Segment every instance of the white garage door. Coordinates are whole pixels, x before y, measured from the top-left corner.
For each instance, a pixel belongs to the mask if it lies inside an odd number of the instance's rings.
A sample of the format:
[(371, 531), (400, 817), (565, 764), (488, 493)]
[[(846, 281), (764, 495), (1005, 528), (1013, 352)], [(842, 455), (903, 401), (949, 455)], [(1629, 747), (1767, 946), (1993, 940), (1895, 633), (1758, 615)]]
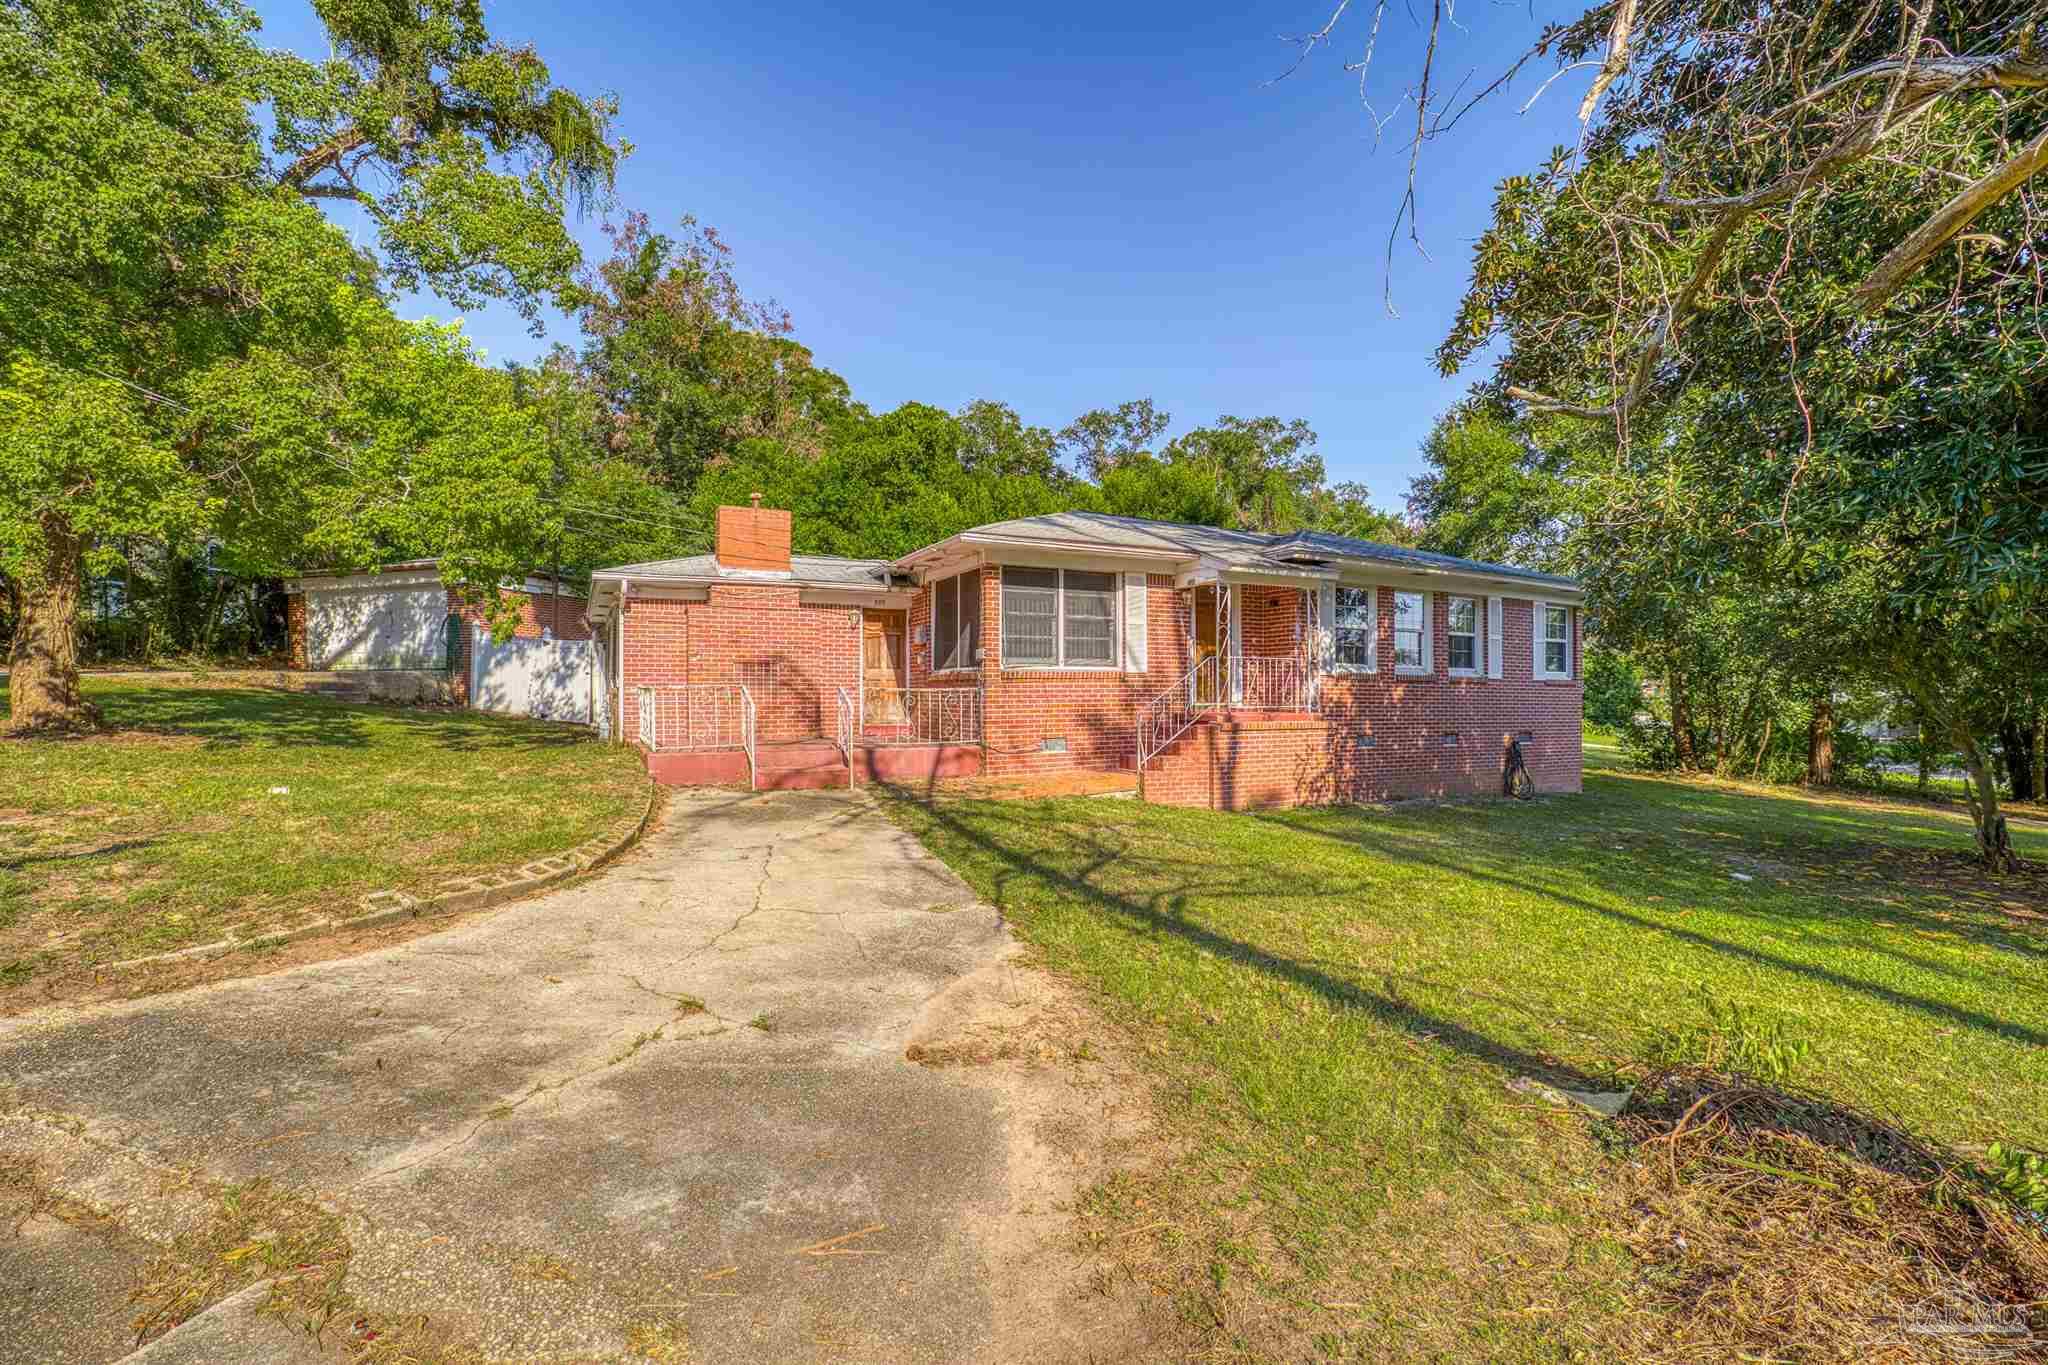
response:
[(486, 629), (473, 626), (471, 705), (481, 710), (587, 724), (591, 721), (593, 649), (591, 642), (515, 638), (498, 645)]
[(426, 669), (446, 666), (447, 593), (437, 585), (423, 588), (372, 588), (313, 591), (306, 594), (308, 665), (314, 669)]

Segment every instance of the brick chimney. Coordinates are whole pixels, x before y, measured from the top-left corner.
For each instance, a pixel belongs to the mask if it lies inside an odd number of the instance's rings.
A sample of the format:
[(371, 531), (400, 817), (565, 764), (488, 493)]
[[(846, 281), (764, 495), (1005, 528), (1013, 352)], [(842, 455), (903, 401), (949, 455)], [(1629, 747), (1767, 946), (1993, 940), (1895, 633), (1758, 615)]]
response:
[(791, 567), (791, 513), (786, 510), (761, 508), (761, 493), (751, 494), (750, 507), (720, 506), (717, 510), (716, 559), (722, 567), (729, 569), (788, 571)]

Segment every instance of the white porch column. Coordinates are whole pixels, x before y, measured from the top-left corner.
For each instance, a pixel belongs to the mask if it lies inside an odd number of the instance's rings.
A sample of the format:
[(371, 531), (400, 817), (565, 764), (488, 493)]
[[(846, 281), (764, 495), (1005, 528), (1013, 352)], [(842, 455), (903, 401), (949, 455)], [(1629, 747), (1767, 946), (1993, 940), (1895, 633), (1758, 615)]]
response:
[(1241, 623), (1242, 587), (1237, 584), (1230, 584), (1218, 593), (1219, 606), (1227, 615), (1226, 645), (1229, 681), (1229, 700), (1232, 705), (1242, 704), (1243, 696), (1243, 659)]

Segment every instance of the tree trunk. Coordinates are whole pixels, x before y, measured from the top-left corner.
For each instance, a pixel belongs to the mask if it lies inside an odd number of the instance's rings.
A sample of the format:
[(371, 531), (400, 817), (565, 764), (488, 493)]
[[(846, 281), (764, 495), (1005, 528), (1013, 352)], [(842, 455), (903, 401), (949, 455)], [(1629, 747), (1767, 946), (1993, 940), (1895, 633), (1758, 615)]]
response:
[(1978, 855), (1984, 865), (1994, 871), (2017, 872), (2018, 862), (2011, 844), (2004, 817), (1999, 812), (1996, 785), (1984, 752), (1973, 734), (1966, 733), (1959, 736), (1966, 769), (1969, 775), (1966, 791), (1972, 811)]
[(1923, 709), (1917, 719), (1918, 746), (1917, 781), (1917, 793), (1922, 796), (1928, 795), (1932, 766), (1931, 754), (1932, 734)]
[(2032, 783), (2034, 799), (2037, 803), (2048, 803), (2048, 708), (2034, 712), (2032, 731)]
[(1690, 702), (1686, 689), (1683, 672), (1675, 666), (1670, 669), (1668, 678), (1676, 765), (1681, 772), (1695, 772), (1698, 766)]
[(1758, 778), (1769, 747), (1775, 716), (1767, 713), (1763, 729), (1762, 737), (1758, 747), (1752, 773), (1752, 779)]
[(1834, 711), (1832, 695), (1817, 696), (1814, 702), (1808, 737), (1809, 750), (1807, 782), (1815, 786), (1829, 786), (1834, 784)]
[(2038, 791), (2033, 782), (2034, 756), (2032, 727), (2015, 718), (2006, 721), (2000, 728), (1999, 739), (2014, 802), (2037, 800)]
[(77, 625), (84, 583), (83, 544), (69, 526), (54, 517), (44, 517), (42, 528), (48, 553), (41, 581), (19, 586), (19, 613), (9, 655), (11, 713), (7, 727), (8, 734), (73, 732), (98, 728), (101, 719), (99, 709), (81, 696), (77, 651)]

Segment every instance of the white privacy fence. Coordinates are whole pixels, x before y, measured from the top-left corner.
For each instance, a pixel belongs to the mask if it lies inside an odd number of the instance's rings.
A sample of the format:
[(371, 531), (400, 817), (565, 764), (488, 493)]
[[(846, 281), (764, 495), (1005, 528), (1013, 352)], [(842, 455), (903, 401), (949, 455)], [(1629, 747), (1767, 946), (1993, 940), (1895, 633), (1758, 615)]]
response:
[(587, 724), (592, 722), (595, 686), (593, 645), (588, 641), (516, 638), (497, 644), (486, 629), (474, 626), (471, 659), (471, 706), (484, 711)]

